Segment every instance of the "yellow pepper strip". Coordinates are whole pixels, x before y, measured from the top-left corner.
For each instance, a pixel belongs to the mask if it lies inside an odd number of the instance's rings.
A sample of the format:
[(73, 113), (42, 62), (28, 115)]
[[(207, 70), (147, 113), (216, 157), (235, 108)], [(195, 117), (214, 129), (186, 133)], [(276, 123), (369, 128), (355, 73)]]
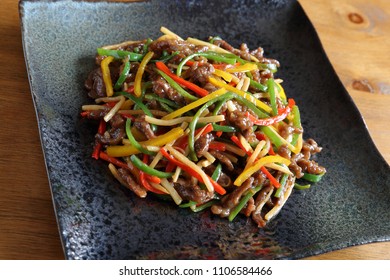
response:
[(280, 142), (281, 142), (287, 146), (289, 150), (296, 154), (299, 153), (301, 148), (298, 145), (295, 147), (289, 142), (279, 134), (273, 126), (268, 126), (267, 128), (271, 131), (274, 137), (278, 138)]
[(234, 87), (216, 79), (212, 77), (209, 77), (209, 82), (218, 87), (224, 88), (228, 91), (230, 91), (237, 94), (251, 102), (261, 109), (262, 109), (268, 113), (271, 113), (272, 111), (271, 107), (256, 98), (249, 94), (244, 91), (238, 89)]
[(225, 81), (230, 82), (232, 81), (233, 75), (225, 71), (219, 69), (215, 69), (214, 73), (215, 75), (220, 77), (224, 79)]
[(296, 154), (300, 152), (302, 148), (303, 144), (303, 134), (301, 134), (303, 133), (299, 134), (297, 142), (295, 146), (295, 148), (293, 152)]
[(283, 88), (280, 83), (274, 83), (276, 84), (278, 88), (278, 92), (281, 99), (286, 101), (287, 99), (285, 92)]
[[(177, 139), (183, 135), (184, 135), (184, 131), (181, 127), (177, 127), (162, 135), (160, 135), (155, 138), (151, 139), (150, 139), (139, 143), (143, 146), (157, 146), (161, 147), (170, 142)], [(129, 145), (118, 145), (116, 146), (108, 146), (106, 151), (109, 156), (114, 157), (119, 157), (128, 156), (139, 153), (141, 152), (134, 147), (135, 146)]]
[(258, 66), (256, 64), (252, 63), (248, 63), (234, 67), (225, 69), (227, 70), (225, 71), (231, 73), (242, 72), (247, 72), (255, 70), (259, 69), (258, 68)]
[(222, 88), (215, 91), (211, 93), (206, 96), (199, 99), (185, 106), (162, 117), (163, 120), (170, 120), (179, 116), (186, 112), (191, 110), (213, 99), (222, 95), (227, 92), (226, 89)]
[(141, 62), (137, 71), (134, 83), (134, 94), (138, 97), (140, 97), (142, 93), (141, 88), (142, 77), (146, 66), (153, 56), (155, 54), (152, 52), (148, 52), (144, 57)]
[(253, 174), (259, 170), (263, 166), (268, 163), (280, 163), (284, 164), (288, 166), (291, 162), (287, 159), (278, 155), (273, 155), (275, 156), (267, 156), (262, 158), (257, 161), (251, 166), (250, 167), (245, 169), (237, 178), (234, 182), (234, 185), (239, 186), (240, 186)]
[(101, 61), (101, 67), (103, 79), (105, 85), (106, 91), (106, 95), (110, 97), (111, 96), (113, 95), (113, 89), (112, 82), (110, 74), (109, 64), (114, 60), (114, 57), (110, 56), (108, 56)]
[(120, 110), (130, 110), (132, 107), (134, 103), (132, 100), (128, 99), (128, 101), (127, 99), (121, 107)]

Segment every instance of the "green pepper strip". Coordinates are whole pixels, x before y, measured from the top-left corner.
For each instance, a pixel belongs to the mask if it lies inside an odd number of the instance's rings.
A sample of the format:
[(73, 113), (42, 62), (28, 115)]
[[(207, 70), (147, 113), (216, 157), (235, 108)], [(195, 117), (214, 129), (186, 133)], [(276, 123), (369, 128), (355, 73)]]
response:
[(201, 56), (214, 61), (217, 62), (221, 62), (229, 64), (235, 64), (236, 62), (236, 58), (231, 58), (223, 56), (218, 53), (212, 52), (203, 52), (199, 53), (195, 53), (188, 56), (181, 61), (177, 68), (176, 73), (177, 76), (181, 76), (182, 69), (185, 64), (190, 60), (197, 56)]
[(143, 47), (143, 54), (146, 54), (148, 51), (149, 45), (154, 41), (150, 38), (149, 37)]
[(267, 92), (267, 86), (264, 85), (251, 79), (250, 80), (250, 84), (251, 86), (264, 92)]
[[(294, 105), (292, 109), (293, 119), (293, 126), (297, 128), (301, 128), (301, 124), (300, 113), (298, 106)], [(295, 146), (299, 137), (299, 135), (298, 133), (294, 133), (293, 136), (291, 143), (291, 144)]]
[(213, 113), (214, 116), (218, 115), (218, 114), (225, 102), (221, 101), (219, 102), (215, 105), (215, 107)]
[(130, 69), (130, 62), (131, 61), (127, 60), (124, 65), (124, 67), (120, 75), (120, 76), (114, 86), (114, 90), (119, 90), (124, 82), (126, 78), (129, 73)]
[(163, 109), (167, 112), (172, 113), (170, 112), (176, 111), (170, 107), (165, 103), (160, 103), (160, 105), (162, 108)]
[(262, 186), (262, 185), (252, 189), (248, 190), (247, 192), (238, 204), (230, 214), (228, 218), (230, 222), (234, 220), (234, 219), (237, 215), (244, 207), (252, 196), (256, 194), (257, 192), (261, 190)]
[(213, 128), (213, 131), (231, 132), (236, 132), (237, 130), (236, 128), (232, 126), (228, 126), (220, 125), (214, 123), (212, 124)]
[(180, 208), (187, 208), (192, 206), (196, 206), (197, 202), (193, 201), (189, 201), (188, 203), (182, 204), (179, 205)]
[(241, 63), (242, 64), (250, 63), (250, 61), (248, 61), (234, 54), (230, 53), (218, 53), (218, 55), (228, 58), (232, 58), (237, 60), (236, 61)]
[(164, 103), (174, 108), (179, 108), (178, 104), (168, 99), (159, 97), (158, 95), (154, 94), (149, 94), (149, 93), (145, 95), (145, 99), (150, 100), (155, 100), (161, 103)]
[(156, 69), (156, 70), (171, 86), (182, 96), (192, 101), (198, 100), (198, 98), (197, 97), (192, 95), (185, 90), (177, 83), (170, 77), (159, 69)]
[(134, 146), (136, 149), (145, 154), (151, 155), (155, 155), (157, 153), (148, 150), (141, 145), (134, 137), (132, 134), (131, 129), (131, 119), (127, 119), (126, 121), (125, 130), (128, 138), (132, 146)]
[[(238, 130), (235, 127), (231, 126), (219, 125), (215, 123), (212, 123), (213, 131), (231, 132), (235, 132)], [(196, 125), (196, 129), (201, 128), (207, 125), (207, 123), (202, 123), (198, 122)]]
[(98, 48), (97, 51), (98, 54), (102, 56), (112, 56), (116, 59), (123, 59), (127, 57), (129, 58), (129, 61), (141, 61), (144, 55), (137, 53), (121, 50), (112, 50), (108, 49)]
[[(134, 102), (145, 114), (151, 117), (154, 117), (150, 110), (144, 105), (140, 99), (126, 92), (117, 92), (114, 94), (118, 95), (122, 95), (128, 98)], [(155, 131), (157, 130), (157, 126), (153, 124), (150, 124), (153, 131)]]
[(210, 200), (212, 201), (209, 201), (203, 204), (198, 206), (199, 207), (195, 207), (194, 209), (191, 210), (194, 212), (199, 212), (209, 207), (210, 207), (216, 203), (216, 201), (214, 200)]
[(173, 173), (171, 173), (160, 171), (150, 167), (141, 160), (135, 155), (131, 155), (130, 159), (134, 165), (135, 166), (142, 171), (150, 175), (155, 176), (161, 178), (168, 178), (172, 177)]
[(311, 184), (301, 185), (297, 183), (295, 183), (294, 186), (295, 189), (302, 190), (308, 189), (312, 186), (310, 185)]
[(282, 192), (283, 191), (287, 181), (289, 175), (285, 173), (284, 173), (281, 178), (280, 181), (280, 186), (276, 191), (274, 195), (274, 197), (279, 198), (281, 196)]
[(277, 149), (284, 144), (275, 133), (272, 129), (267, 126), (261, 126), (260, 129), (269, 139), (271, 142)]
[(222, 167), (220, 163), (219, 162), (213, 173), (211, 177), (214, 181), (218, 181), (219, 178), (222, 173)]
[(257, 63), (257, 64), (260, 68), (265, 70), (267, 69), (271, 71), (273, 73), (277, 72), (278, 68), (277, 68), (276, 64), (268, 63), (270, 64), (262, 63)]
[(235, 94), (233, 98), (239, 101), (254, 112), (259, 118), (268, 118), (269, 116), (268, 114), (264, 112), (260, 109), (253, 103), (241, 96)]
[(151, 62), (155, 62), (159, 61), (166, 62), (170, 60), (172, 58), (180, 53), (181, 52), (177, 51), (169, 55), (167, 54), (160, 57), (160, 59), (152, 60), (151, 61)]
[(197, 159), (194, 147), (195, 129), (200, 116), (207, 108), (216, 102), (222, 100), (226, 101), (232, 99), (234, 96), (234, 94), (229, 92), (210, 100), (203, 105), (197, 112), (194, 116), (192, 120), (189, 125), (190, 132), (188, 136), (188, 145), (190, 152), (190, 157), (193, 161), (197, 161), (199, 159)]
[(322, 178), (325, 173), (317, 174), (304, 173), (304, 174), (301, 178), (313, 183), (319, 182)]
[(276, 97), (275, 87), (275, 83), (273, 78), (269, 78), (267, 82), (268, 92), (269, 94), (272, 111), (272, 113), (275, 117), (278, 113), (278, 111)]
[(215, 40), (222, 40), (222, 38), (218, 36), (216, 36), (212, 37), (209, 41), (209, 43), (213, 44)]

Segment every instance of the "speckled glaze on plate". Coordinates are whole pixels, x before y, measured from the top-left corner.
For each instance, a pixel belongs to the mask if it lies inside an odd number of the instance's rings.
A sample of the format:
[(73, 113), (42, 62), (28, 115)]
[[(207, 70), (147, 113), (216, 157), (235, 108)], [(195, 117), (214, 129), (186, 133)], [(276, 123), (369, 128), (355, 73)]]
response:
[[(373, 144), (360, 114), (329, 63), (313, 27), (297, 1), (268, 0), (260, 1), (206, 1), (154, 1), (131, 3), (60, 1), (22, 1), (20, 5), (21, 24), (25, 56), (54, 203), (66, 259), (296, 259), (364, 243), (390, 240), (390, 169)], [(106, 164), (92, 159), (91, 153), (95, 127), (91, 128), (79, 115), (82, 104), (88, 102), (82, 83), (93, 66), (96, 47), (128, 40), (159, 37), (159, 26), (165, 26), (182, 36), (205, 38), (210, 35), (218, 35), (235, 45), (246, 42), (251, 49), (262, 45), (267, 56), (277, 58), (282, 66), (277, 76), (283, 79), (285, 90), (300, 106), (306, 137), (314, 137), (324, 149), (317, 160), (328, 169), (327, 175), (309, 190), (294, 192), (277, 218), (264, 229), (259, 229), (248, 219), (239, 216), (233, 223), (205, 212), (194, 214), (185, 209), (180, 209), (151, 195), (146, 199), (140, 199), (121, 187), (109, 173)]]

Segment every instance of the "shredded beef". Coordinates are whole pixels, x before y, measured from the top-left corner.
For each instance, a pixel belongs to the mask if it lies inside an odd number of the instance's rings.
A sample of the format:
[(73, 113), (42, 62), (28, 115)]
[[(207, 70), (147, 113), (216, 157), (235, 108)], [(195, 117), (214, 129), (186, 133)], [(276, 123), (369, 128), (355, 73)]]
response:
[(245, 110), (241, 108), (236, 110), (232, 112), (227, 111), (226, 117), (228, 122), (229, 123), (238, 128), (249, 143), (256, 141), (256, 137), (253, 131), (253, 123), (246, 115), (247, 108)]
[(88, 91), (88, 96), (94, 99), (106, 96), (106, 91), (103, 80), (101, 68), (99, 67), (90, 72), (86, 81), (84, 85), (85, 87)]
[(208, 151), (210, 142), (214, 139), (213, 135), (211, 133), (207, 133), (207, 134), (200, 137), (195, 141), (194, 146), (196, 154), (199, 157), (203, 155), (204, 153)]
[(125, 122), (123, 118), (123, 117), (118, 114), (116, 114), (110, 119), (109, 124), (112, 127), (102, 135), (98, 134), (95, 135), (95, 140), (105, 145), (115, 145), (119, 144), (123, 140), (125, 133)]
[(253, 186), (253, 181), (254, 181), (253, 177), (249, 177), (244, 183), (241, 187), (237, 188), (232, 192), (227, 195), (221, 199), (221, 203), (213, 205), (211, 208), (211, 210), (213, 213), (222, 217), (226, 217), (230, 215), (231, 211), (236, 207), (240, 200), (243, 194)]
[(230, 159), (222, 152), (214, 150), (210, 150), (210, 154), (212, 155), (220, 161), (229, 171), (233, 171), (234, 170), (234, 166)]
[(289, 166), (290, 170), (295, 174), (296, 178), (301, 178), (305, 172), (312, 174), (320, 174), (326, 172), (326, 169), (318, 164), (317, 162), (311, 159), (311, 157), (322, 150), (318, 145), (313, 139), (309, 139), (304, 141), (302, 147), (301, 152), (297, 154), (290, 155), (289, 149), (284, 145), (278, 148), (278, 153), (285, 158), (290, 159), (291, 163)]
[(254, 211), (253, 211), (251, 216), (252, 218), (256, 223), (259, 227), (264, 227), (266, 223), (266, 222), (263, 217), (263, 215), (262, 208), (258, 210), (255, 209), (259, 207), (259, 205), (264, 204), (267, 202), (265, 201), (269, 193), (269, 192), (273, 191), (273, 187), (270, 185), (269, 185), (262, 188), (257, 195), (255, 199), (254, 206)]
[(191, 181), (191, 180), (178, 179), (178, 180), (174, 185), (175, 190), (176, 190), (182, 199), (190, 201), (194, 201), (200, 204), (204, 203), (208, 201), (212, 198), (212, 194), (211, 194), (206, 190), (202, 190), (198, 185), (194, 185)]
[(171, 85), (167, 82), (161, 76), (157, 76), (153, 81), (153, 92), (160, 96), (160, 97), (169, 99), (177, 103), (178, 104), (183, 105), (187, 104), (183, 96), (178, 93), (175, 89), (171, 87)]
[(208, 63), (201, 63), (195, 62), (190, 68), (183, 73), (183, 77), (185, 78), (189, 78), (190, 81), (194, 83), (198, 84), (203, 87), (208, 81), (209, 77), (213, 74), (215, 70), (212, 64)]
[(179, 59), (185, 58), (187, 56), (195, 52), (203, 52), (205, 51), (209, 48), (205, 46), (196, 46), (185, 41), (176, 39), (169, 39), (167, 40), (157, 40), (152, 42), (149, 46), (149, 50), (154, 52), (155, 56), (159, 57), (162, 55), (163, 51), (165, 51), (169, 54), (171, 54), (178, 51), (179, 52), (176, 58)]
[(141, 115), (137, 117), (134, 122), (134, 126), (141, 132), (144, 134), (147, 139), (151, 139), (155, 138), (154, 132), (153, 131), (149, 123), (145, 121), (145, 115)]
[(118, 171), (119, 176), (121, 177), (126, 184), (129, 189), (133, 191), (136, 195), (142, 198), (146, 197), (147, 193), (146, 190), (137, 183), (132, 176), (132, 174), (127, 170), (123, 168), (119, 168)]

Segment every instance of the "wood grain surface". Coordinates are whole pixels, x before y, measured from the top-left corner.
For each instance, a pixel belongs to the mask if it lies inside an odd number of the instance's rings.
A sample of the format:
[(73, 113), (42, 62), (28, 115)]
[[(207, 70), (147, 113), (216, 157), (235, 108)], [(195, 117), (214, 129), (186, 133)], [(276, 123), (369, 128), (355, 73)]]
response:
[[(64, 259), (41, 147), (34, 108), (30, 93), (22, 47), (17, 0), (0, 0), (0, 37), (2, 41), (0, 45), (0, 197), (0, 259)], [(389, 57), (390, 47), (390, 0), (301, 0), (300, 2), (317, 30), (325, 50), (337, 73), (363, 115), (370, 133), (379, 150), (386, 160), (390, 163), (390, 125), (390, 61)], [(390, 259), (390, 241), (352, 247), (308, 258), (311, 259)]]

